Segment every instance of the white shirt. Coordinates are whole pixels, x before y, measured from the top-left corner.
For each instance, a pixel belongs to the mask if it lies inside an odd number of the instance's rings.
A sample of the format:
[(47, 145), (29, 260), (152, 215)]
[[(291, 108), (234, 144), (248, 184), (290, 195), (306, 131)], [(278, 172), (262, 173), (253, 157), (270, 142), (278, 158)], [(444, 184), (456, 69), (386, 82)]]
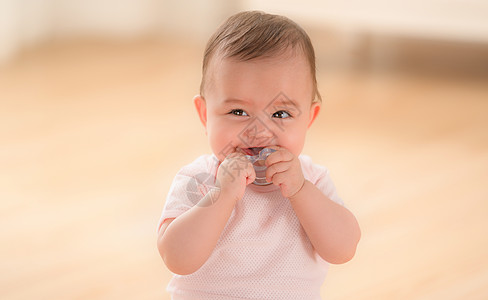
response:
[[(257, 187), (251, 184), (247, 187), (243, 198), (237, 202), (216, 246), (211, 255), (202, 267), (190, 275), (174, 275), (168, 286), (168, 291), (172, 293), (173, 299), (275, 299), (279, 300), (294, 299), (320, 299), (320, 288), (326, 276), (328, 265), (315, 251), (294, 212), (289, 200), (283, 197), (279, 188), (275, 186)], [(203, 155), (179, 171), (175, 178), (168, 194), (160, 222), (160, 226), (167, 218), (176, 218), (199, 202), (209, 189), (215, 186), (216, 174), (219, 162), (214, 155)], [(300, 160), (305, 179), (309, 180), (330, 199), (342, 205), (327, 168), (313, 164), (308, 156), (300, 155)]]

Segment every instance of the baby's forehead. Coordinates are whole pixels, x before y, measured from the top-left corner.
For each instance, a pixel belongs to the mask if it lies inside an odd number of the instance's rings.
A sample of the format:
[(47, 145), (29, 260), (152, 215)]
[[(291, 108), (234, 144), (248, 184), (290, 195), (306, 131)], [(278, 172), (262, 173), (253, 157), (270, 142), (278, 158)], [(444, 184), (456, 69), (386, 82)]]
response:
[(257, 68), (276, 65), (284, 65), (289, 64), (300, 65), (300, 68), (305, 68), (312, 72), (313, 69), (303, 51), (297, 51), (289, 50), (275, 53), (271, 53), (250, 59), (244, 59), (238, 56), (230, 56), (223, 52), (217, 52), (210, 60), (204, 76), (208, 77), (212, 77), (221, 72), (224, 65), (228, 68), (234, 66), (236, 67), (240, 65), (249, 65)]
[(246, 62), (267, 63), (277, 61), (284, 61), (295, 58), (300, 57), (306, 60), (306, 56), (305, 52), (297, 47), (287, 47), (282, 49), (280, 48), (271, 50), (267, 52), (254, 54), (249, 54), (241, 55), (238, 53), (230, 53), (224, 49), (218, 49), (214, 55), (213, 59), (220, 60), (222, 61), (227, 60), (235, 62)]
[(293, 51), (282, 52), (282, 53), (245, 60), (239, 57), (233, 57), (225, 56), (225, 53), (219, 53), (215, 55), (209, 63), (205, 73), (204, 85), (204, 92), (205, 96), (217, 96), (222, 97), (229, 94), (236, 95), (241, 95), (251, 93), (259, 98), (262, 97), (268, 101), (272, 99), (279, 92), (293, 93), (303, 87), (305, 88), (307, 94), (313, 92), (313, 79), (311, 70), (307, 59), (303, 53), (297, 53)]

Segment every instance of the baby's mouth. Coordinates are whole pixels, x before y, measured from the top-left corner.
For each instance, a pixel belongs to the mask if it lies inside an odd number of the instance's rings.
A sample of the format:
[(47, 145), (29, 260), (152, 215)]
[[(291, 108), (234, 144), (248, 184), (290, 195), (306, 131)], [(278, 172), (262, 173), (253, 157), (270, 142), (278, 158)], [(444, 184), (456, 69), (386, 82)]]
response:
[(252, 164), (255, 171), (256, 177), (253, 183), (258, 186), (273, 184), (266, 180), (266, 175), (265, 175), (267, 167), (265, 161), (269, 155), (270, 155), (277, 150), (275, 149), (264, 147), (250, 147), (248, 148), (238, 148), (237, 150), (242, 152), (246, 157)]
[(241, 148), (243, 152), (247, 155), (254, 156), (259, 155), (260, 151), (265, 148), (263, 147), (252, 147), (248, 148)]

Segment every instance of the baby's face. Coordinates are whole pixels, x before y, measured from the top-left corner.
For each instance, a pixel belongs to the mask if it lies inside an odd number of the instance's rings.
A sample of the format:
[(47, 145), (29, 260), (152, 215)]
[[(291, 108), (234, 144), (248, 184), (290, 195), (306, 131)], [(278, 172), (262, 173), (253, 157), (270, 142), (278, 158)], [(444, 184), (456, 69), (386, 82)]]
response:
[(235, 59), (213, 59), (209, 66), (208, 73), (209, 79), (205, 88), (205, 99), (196, 96), (195, 103), (206, 129), (212, 151), (221, 161), (230, 153), (241, 149), (248, 154), (255, 154), (256, 148), (271, 146), (282, 146), (297, 156), (301, 153), (305, 141), (306, 131), (318, 113), (320, 107), (319, 103), (312, 103), (313, 91), (313, 83), (308, 64), (304, 55), (293, 55), (288, 52), (279, 57), (246, 61), (239, 61)]

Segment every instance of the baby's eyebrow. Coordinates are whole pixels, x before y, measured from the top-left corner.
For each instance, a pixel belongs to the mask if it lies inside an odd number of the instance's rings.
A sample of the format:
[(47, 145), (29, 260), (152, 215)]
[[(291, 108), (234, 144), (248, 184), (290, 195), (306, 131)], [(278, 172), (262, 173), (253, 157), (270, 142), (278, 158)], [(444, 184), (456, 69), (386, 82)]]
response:
[(272, 102), (271, 102), (267, 109), (282, 109), (295, 110), (299, 110), (299, 106), (297, 102), (291, 99), (285, 99), (287, 100), (282, 99), (278, 99)]
[(286, 100), (275, 100), (272, 104), (276, 106), (278, 105), (276, 104), (287, 107), (289, 106), (296, 107), (299, 105), (296, 102), (290, 99)]
[(247, 104), (251, 103), (249, 101), (235, 98), (228, 98), (223, 101), (223, 104)]

